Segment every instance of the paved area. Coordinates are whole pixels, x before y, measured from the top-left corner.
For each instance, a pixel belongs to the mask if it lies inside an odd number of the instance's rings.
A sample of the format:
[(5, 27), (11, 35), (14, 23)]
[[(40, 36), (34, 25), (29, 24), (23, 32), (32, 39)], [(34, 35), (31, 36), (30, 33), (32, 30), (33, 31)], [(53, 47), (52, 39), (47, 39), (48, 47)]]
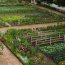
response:
[(3, 55), (0, 55), (0, 65), (24, 65), (11, 53), (4, 45)]

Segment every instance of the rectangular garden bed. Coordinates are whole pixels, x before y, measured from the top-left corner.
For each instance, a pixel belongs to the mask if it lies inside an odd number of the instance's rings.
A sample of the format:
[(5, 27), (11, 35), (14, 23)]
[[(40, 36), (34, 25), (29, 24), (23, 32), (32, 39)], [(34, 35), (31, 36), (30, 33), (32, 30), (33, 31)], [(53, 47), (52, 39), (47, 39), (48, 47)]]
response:
[[(63, 15), (58, 14), (53, 12), (46, 9), (42, 9), (42, 10), (36, 7), (32, 6), (4, 6), (0, 7), (0, 13), (5, 15), (0, 16), (0, 20), (6, 22), (12, 26), (16, 26), (25, 25), (40, 24), (49, 23), (57, 22), (57, 23), (65, 21), (65, 16)], [(8, 17), (7, 13), (8, 14), (10, 15)], [(14, 14), (12, 15), (9, 14)], [(19, 14), (19, 15), (18, 16), (18, 14)]]

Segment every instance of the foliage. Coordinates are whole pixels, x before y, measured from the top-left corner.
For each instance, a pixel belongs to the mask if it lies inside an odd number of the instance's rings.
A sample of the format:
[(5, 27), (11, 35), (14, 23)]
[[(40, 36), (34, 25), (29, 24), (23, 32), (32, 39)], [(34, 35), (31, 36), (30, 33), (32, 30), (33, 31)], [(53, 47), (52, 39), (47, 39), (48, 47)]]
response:
[(36, 11), (36, 9), (32, 6), (0, 6), (0, 12), (1, 14), (12, 13), (26, 13), (27, 12), (28, 13)]
[(65, 0), (36, 0), (38, 1), (50, 3), (54, 3), (60, 6), (65, 6)]
[[(17, 15), (5, 16), (0, 17), (0, 20), (4, 22), (5, 24), (7, 22), (8, 23), (12, 26), (16, 26), (25, 25), (40, 24), (49, 23), (57, 22), (58, 23), (62, 21), (65, 21), (65, 16), (56, 14), (56, 13), (51, 12), (46, 9), (40, 10), (39, 8), (32, 6), (26, 5), (28, 6), (0, 6), (0, 13), (2, 14), (6, 14), (4, 15), (9, 14), (13, 13), (12, 14), (16, 13), (16, 14), (20, 13), (21, 14), (21, 13), (26, 15)], [(1, 27), (5, 26), (7, 26), (3, 24), (1, 25), (0, 26), (3, 26)]]
[(65, 44), (64, 43), (61, 43), (57, 44), (49, 46), (40, 47), (40, 50), (45, 53), (49, 56), (57, 63), (61, 61), (65, 60)]
[[(41, 14), (37, 14), (33, 15), (35, 14), (31, 15), (27, 15), (23, 16), (25, 15), (21, 16), (8, 16), (10, 17), (6, 16), (7, 17), (3, 16), (5, 17), (0, 17), (0, 21), (1, 20), (5, 22), (9, 22), (8, 23), (13, 26), (20, 25), (26, 25), (39, 24), (49, 23), (58, 22), (58, 23), (65, 20), (65, 17), (63, 16), (50, 13), (51, 14), (46, 14), (49, 12), (43, 12), (44, 14), (39, 13)], [(51, 17), (51, 15), (52, 15), (52, 16)]]
[[(33, 32), (30, 30), (20, 30), (10, 29), (12, 30), (8, 30), (4, 35), (5, 40), (6, 39), (5, 45), (9, 47), (9, 49), (12, 49), (10, 50), (18, 56), (20, 55), (23, 56), (28, 56), (28, 60), (32, 55), (33, 57), (36, 53), (36, 50), (32, 47), (30, 43), (26, 42), (28, 41), (22, 38), (24, 37), (21, 37), (23, 34)], [(28, 52), (29, 53), (19, 50), (19, 45), (24, 45)], [(29, 61), (28, 65), (32, 64), (30, 65), (35, 65), (34, 61), (30, 60), (29, 59), (30, 63)], [(26, 65), (27, 65), (27, 64), (26, 64)]]
[(1, 20), (4, 21), (14, 21), (19, 20), (25, 17), (21, 16), (9, 16), (7, 17), (1, 17)]
[(63, 29), (64, 31), (65, 27), (65, 24), (62, 25), (61, 23), (60, 25), (50, 26), (49, 26), (46, 28), (37, 28), (37, 30), (42, 31), (54, 30), (58, 31), (59, 30)]

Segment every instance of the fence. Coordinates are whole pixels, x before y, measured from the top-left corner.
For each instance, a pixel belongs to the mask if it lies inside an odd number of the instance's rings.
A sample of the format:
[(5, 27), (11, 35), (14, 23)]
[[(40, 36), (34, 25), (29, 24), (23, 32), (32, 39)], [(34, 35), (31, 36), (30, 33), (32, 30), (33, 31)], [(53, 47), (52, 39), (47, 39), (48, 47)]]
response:
[(35, 43), (35, 46), (44, 45), (49, 45), (59, 42), (65, 42), (65, 35), (64, 35), (61, 33), (55, 33), (57, 34), (49, 35), (44, 35), (40, 34), (40, 36), (32, 36), (30, 40), (30, 42), (33, 46)]

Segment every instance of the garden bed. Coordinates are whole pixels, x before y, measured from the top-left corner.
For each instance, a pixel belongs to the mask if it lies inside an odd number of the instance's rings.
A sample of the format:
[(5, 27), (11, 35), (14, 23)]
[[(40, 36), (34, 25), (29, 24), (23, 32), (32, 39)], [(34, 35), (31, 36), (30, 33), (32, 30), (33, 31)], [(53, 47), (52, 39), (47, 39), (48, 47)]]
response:
[[(65, 52), (65, 49), (64, 51), (65, 47), (65, 43), (63, 42), (57, 42), (59, 43), (54, 43), (53, 45), (53, 43), (50, 45), (45, 45), (47, 46), (42, 45), (38, 47), (40, 51), (47, 55), (48, 56), (52, 59), (54, 60), (54, 62), (60, 65), (65, 65), (65, 54), (64, 56)], [(65, 35), (65, 25), (59, 25), (57, 26), (53, 26), (55, 27), (50, 26), (47, 28), (40, 28), (36, 29), (39, 31), (43, 31), (44, 33), (44, 31), (48, 33), (51, 31), (59, 32), (63, 35)], [(51, 33), (50, 35), (52, 36)], [(54, 36), (55, 36), (55, 35), (54, 34)]]
[[(1, 8), (0, 6), (1, 11), (0, 9), (0, 13), (6, 15), (4, 16), (0, 16), (0, 20), (8, 23), (12, 26), (16, 26), (25, 25), (40, 24), (49, 23), (58, 22), (56, 23), (65, 21), (65, 16), (63, 15), (57, 14), (50, 11), (46, 9), (42, 9), (42, 10), (36, 7), (32, 6), (2, 6)], [(5, 14), (10, 14), (8, 15), (13, 14), (12, 16), (8, 16)], [(16, 14), (16, 15), (15, 16), (15, 14)], [(18, 15), (19, 14), (21, 15)]]
[[(42, 64), (49, 65), (50, 64), (57, 65), (53, 62), (51, 60), (49, 61), (49, 59), (47, 57), (45, 57), (45, 55), (37, 50), (37, 48), (33, 47), (30, 43), (28, 43), (28, 41), (26, 40), (25, 35), (26, 33), (32, 33), (31, 36), (35, 35), (35, 32), (32, 31), (31, 30), (15, 30), (16, 29), (9, 30), (4, 34), (4, 37), (6, 39), (6, 42), (4, 43), (23, 62), (24, 65), (39, 65), (39, 64), (42, 65)], [(45, 59), (47, 59), (48, 63), (47, 64)], [(23, 35), (24, 35), (24, 36)], [(23, 37), (24, 37), (24, 38)], [(22, 48), (23, 48), (23, 49)], [(22, 50), (21, 49), (22, 49)], [(41, 62), (42, 61), (42, 62)]]
[[(65, 60), (65, 43), (61, 43), (63, 42), (59, 43), (61, 42), (54, 44), (53, 46), (53, 44), (49, 46), (47, 45), (48, 46), (43, 45), (38, 47), (37, 48), (30, 44), (29, 40), (30, 42), (30, 39), (25, 35), (30, 34), (29, 37), (35, 36), (36, 35), (37, 37), (36, 31), (33, 32), (33, 31), (29, 29), (30, 30), (19, 30), (11, 29), (13, 30), (9, 30), (4, 34), (4, 38), (6, 39), (5, 45), (19, 58), (22, 62), (23, 60), (24, 65), (32, 65), (30, 64), (35, 65), (39, 65), (37, 64), (41, 62), (41, 65), (45, 63), (40, 61), (44, 60), (43, 54), (46, 54), (47, 55), (54, 60), (54, 62), (58, 64), (59, 62), (60, 64), (60, 62)], [(47, 28), (50, 30), (54, 29), (53, 30), (57, 29), (56, 33), (57, 32), (59, 32), (63, 33), (63, 36), (65, 34), (65, 30), (63, 29), (65, 25), (60, 25), (52, 27), (50, 28), (51, 27)], [(24, 52), (22, 49), (22, 52), (19, 48), (19, 45), (25, 45), (22, 47), (26, 47), (25, 48)], [(38, 53), (39, 54), (39, 50), (43, 52), (41, 52), (42, 54), (43, 55), (40, 54), (42, 56), (38, 57), (40, 56), (37, 57)], [(37, 31), (41, 32), (39, 31), (43, 30), (45, 29), (43, 29)], [(24, 62), (24, 59), (26, 61), (27, 59), (27, 62)], [(48, 33), (51, 35), (51, 32)], [(54, 63), (51, 64), (54, 65)]]
[(65, 43), (61, 43), (57, 44), (57, 42), (55, 45), (47, 46), (43, 46), (39, 48), (42, 52), (46, 54), (50, 57), (57, 63), (58, 63), (65, 60), (65, 49), (64, 51), (65, 47)]

